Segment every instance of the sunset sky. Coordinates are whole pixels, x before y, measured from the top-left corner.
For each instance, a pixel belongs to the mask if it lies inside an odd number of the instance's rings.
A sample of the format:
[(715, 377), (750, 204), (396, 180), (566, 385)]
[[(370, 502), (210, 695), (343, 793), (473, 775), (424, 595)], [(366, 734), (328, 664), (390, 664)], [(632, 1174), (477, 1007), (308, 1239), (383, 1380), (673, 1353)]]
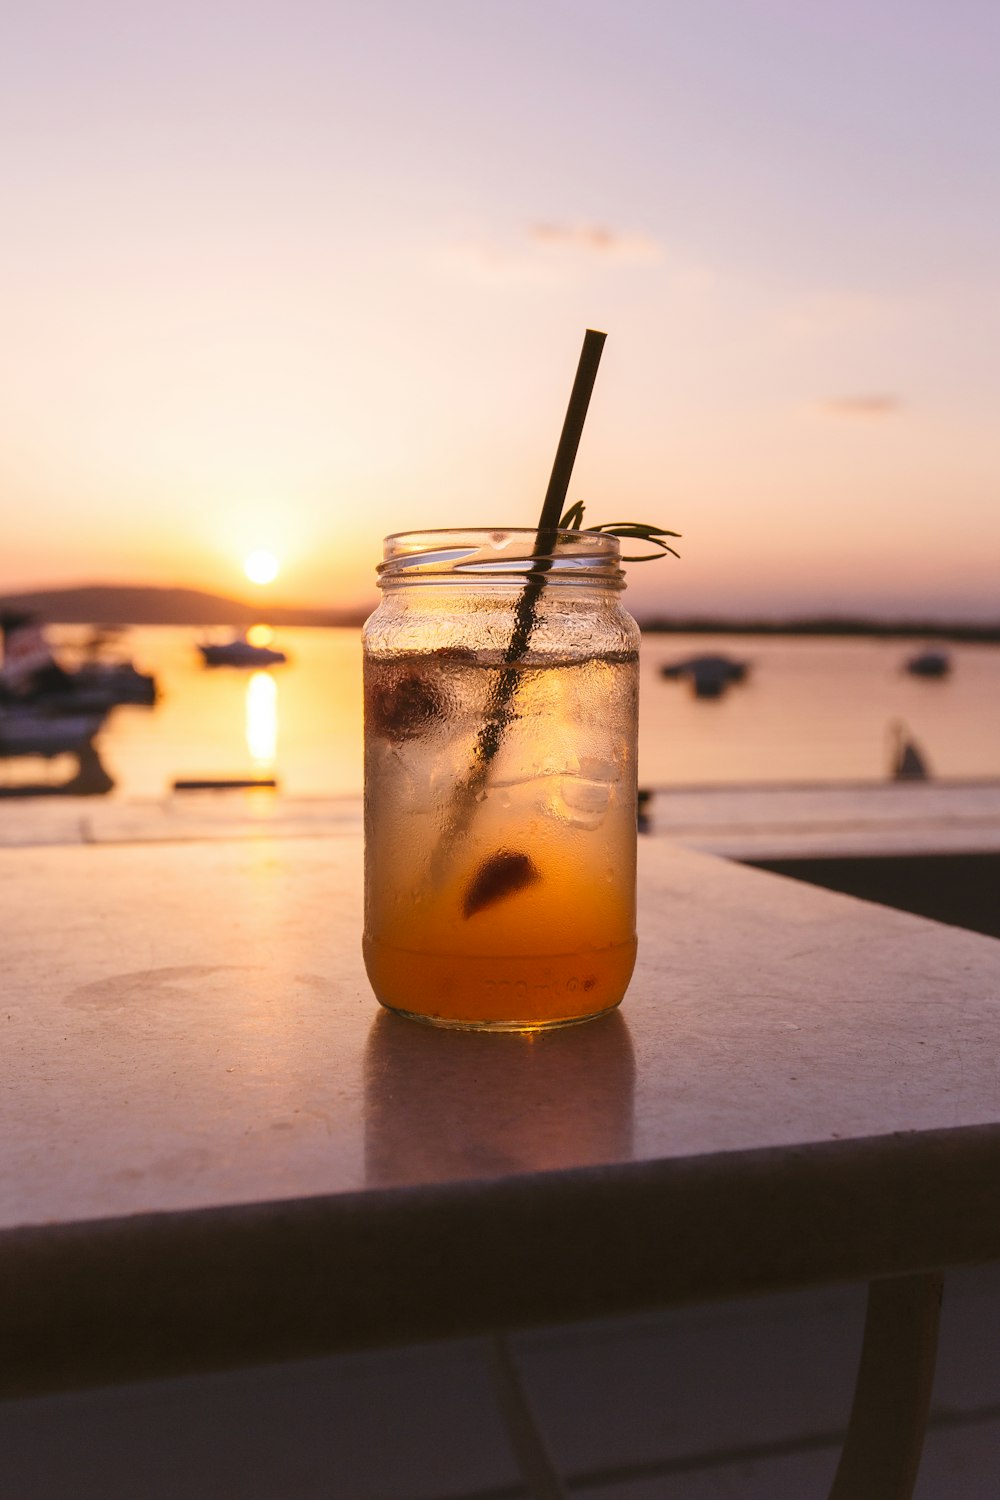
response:
[[(383, 534), (415, 526), (531, 524), (537, 517), (585, 328), (609, 335), (571, 489), (592, 521), (647, 519), (682, 531), (682, 559), (631, 569), (629, 600), (637, 613), (852, 612), (1000, 620), (1000, 89), (1000, 7), (992, 0), (352, 0), (33, 0), (0, 21), (0, 286), (0, 592), (78, 582), (174, 583), (324, 606), (367, 601)], [(261, 550), (280, 564), (273, 583), (248, 583), (243, 561)]]

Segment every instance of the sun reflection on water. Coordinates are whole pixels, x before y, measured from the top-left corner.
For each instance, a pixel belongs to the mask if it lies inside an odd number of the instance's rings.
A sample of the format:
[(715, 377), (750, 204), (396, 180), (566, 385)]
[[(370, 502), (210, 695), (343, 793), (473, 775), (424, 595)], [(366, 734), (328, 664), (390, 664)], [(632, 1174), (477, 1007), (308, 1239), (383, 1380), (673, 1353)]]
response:
[(278, 727), (277, 686), (274, 679), (268, 672), (254, 671), (247, 682), (246, 695), (246, 742), (253, 763), (257, 769), (273, 769), (276, 760)]

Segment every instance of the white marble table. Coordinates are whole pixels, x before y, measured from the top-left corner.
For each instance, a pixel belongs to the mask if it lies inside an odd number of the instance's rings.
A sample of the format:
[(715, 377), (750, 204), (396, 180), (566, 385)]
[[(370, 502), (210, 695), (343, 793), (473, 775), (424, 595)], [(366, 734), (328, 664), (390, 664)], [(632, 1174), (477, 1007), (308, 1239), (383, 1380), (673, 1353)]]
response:
[(924, 1271), (1000, 1257), (1000, 943), (654, 841), (641, 841), (640, 961), (622, 1010), (600, 1021), (535, 1038), (434, 1032), (377, 1010), (360, 964), (361, 841), (352, 833), (335, 838), (0, 850), (4, 934), (0, 999), (0, 1330), (5, 1391), (21, 1391), (630, 1311), (647, 1306), (849, 1279), (898, 1278), (922, 1291)]

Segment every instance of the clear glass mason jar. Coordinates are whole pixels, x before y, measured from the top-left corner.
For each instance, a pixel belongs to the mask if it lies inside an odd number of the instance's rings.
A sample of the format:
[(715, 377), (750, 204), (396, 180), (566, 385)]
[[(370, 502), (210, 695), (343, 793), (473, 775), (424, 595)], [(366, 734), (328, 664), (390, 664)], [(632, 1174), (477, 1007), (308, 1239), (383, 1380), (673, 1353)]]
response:
[(617, 537), (595, 532), (514, 530), (416, 532), (387, 537), (379, 577), (383, 600), (364, 627), (365, 737), (365, 964), (374, 993), (385, 1007), (428, 1023), (467, 1028), (528, 1030), (580, 1021), (612, 1009), (624, 996), (635, 961), (636, 771), (639, 630), (619, 600), (624, 584)]

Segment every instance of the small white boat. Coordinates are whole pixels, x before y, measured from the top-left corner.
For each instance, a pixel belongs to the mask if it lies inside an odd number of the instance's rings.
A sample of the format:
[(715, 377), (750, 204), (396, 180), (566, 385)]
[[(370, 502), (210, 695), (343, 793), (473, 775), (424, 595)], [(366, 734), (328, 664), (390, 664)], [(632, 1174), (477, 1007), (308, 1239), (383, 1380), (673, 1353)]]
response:
[(156, 681), (151, 675), (141, 672), (127, 659), (106, 660), (96, 654), (104, 638), (96, 634), (88, 648), (89, 653), (79, 665), (68, 667), (58, 659), (41, 622), (29, 615), (8, 614), (0, 618), (0, 631), (3, 641), (3, 657), (0, 666), (0, 692), (46, 712), (63, 716), (104, 712), (122, 703), (154, 705), (157, 694)]
[(286, 663), (288, 655), (279, 649), (265, 645), (255, 645), (248, 640), (246, 634), (241, 634), (228, 641), (219, 643), (199, 642), (198, 647), (206, 666), (212, 666), (256, 667)]

